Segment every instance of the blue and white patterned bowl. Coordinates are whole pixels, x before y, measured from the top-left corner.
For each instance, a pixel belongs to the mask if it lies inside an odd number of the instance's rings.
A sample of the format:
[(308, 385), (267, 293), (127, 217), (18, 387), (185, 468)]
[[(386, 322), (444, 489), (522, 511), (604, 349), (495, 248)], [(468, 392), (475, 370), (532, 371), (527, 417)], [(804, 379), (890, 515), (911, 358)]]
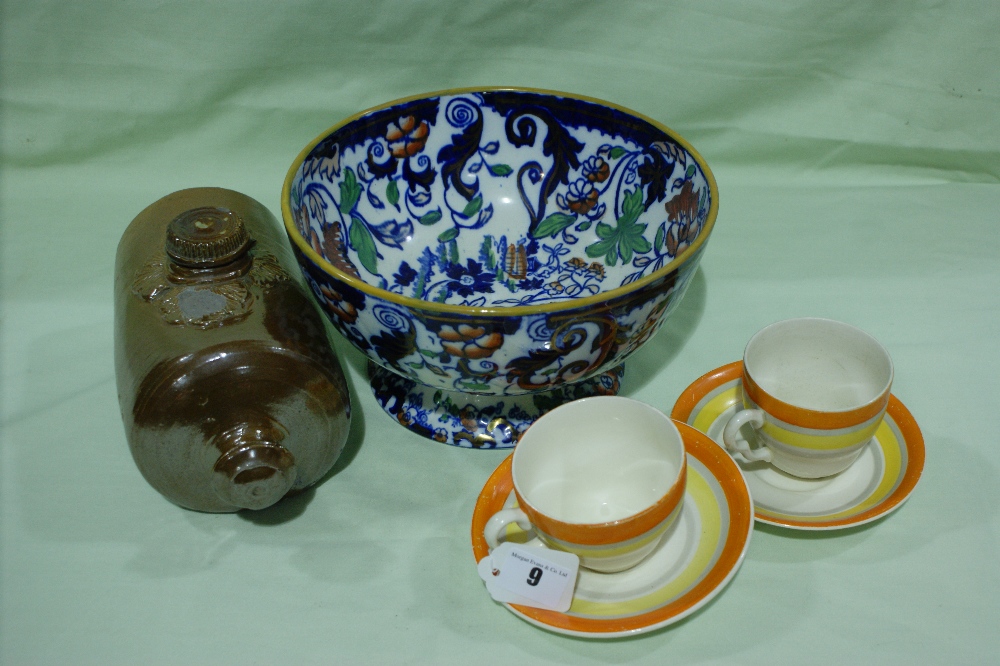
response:
[(328, 129), (300, 153), (288, 172), (281, 197), (284, 223), (310, 287), (338, 330), (372, 360), (372, 386), (384, 408), (406, 426), (429, 437), (467, 446), (509, 446), (532, 419), (559, 402), (587, 393), (616, 393), (621, 363), (652, 336), (681, 299), (714, 224), (718, 205), (717, 185), (706, 163), (685, 141), (663, 125), (613, 104), (562, 93), (519, 89), (470, 89), (441, 92), (397, 101), (361, 113)]

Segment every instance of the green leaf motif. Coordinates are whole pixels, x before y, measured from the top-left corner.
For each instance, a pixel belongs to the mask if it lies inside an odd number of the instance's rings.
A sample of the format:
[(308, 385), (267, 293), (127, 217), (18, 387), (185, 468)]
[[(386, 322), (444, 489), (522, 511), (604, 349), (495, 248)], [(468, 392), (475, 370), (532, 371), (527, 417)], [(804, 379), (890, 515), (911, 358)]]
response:
[(417, 220), (422, 225), (428, 226), (436, 223), (442, 219), (442, 214), (439, 210), (435, 210), (427, 213), (422, 216)]
[(492, 271), (498, 267), (495, 254), (493, 250), (493, 241), (491, 236), (487, 234), (484, 238), (483, 242), (480, 248), (480, 258), (484, 263), (487, 270)]
[(638, 187), (631, 192), (626, 194), (623, 204), (623, 214), (619, 221), (619, 227), (627, 219), (628, 224), (634, 223), (643, 211), (643, 197), (641, 188)]
[(492, 174), (496, 176), (505, 177), (511, 174), (514, 170), (509, 165), (503, 164), (498, 164), (494, 165), (490, 165), (489, 169)]
[(613, 159), (618, 159), (624, 155), (628, 152), (622, 147), (614, 147), (610, 152), (610, 157)]
[(378, 255), (374, 240), (363, 220), (353, 215), (349, 230), (349, 237), (350, 243), (357, 253), (362, 266), (372, 274), (377, 274), (377, 261)]
[(657, 231), (654, 242), (654, 246), (658, 252), (663, 248), (665, 240), (665, 223), (661, 224)]
[(597, 258), (603, 256), (613, 251), (617, 244), (617, 238), (610, 238), (602, 241), (599, 241), (585, 248), (585, 252), (590, 258)]
[(696, 172), (696, 168), (694, 164), (690, 164), (692, 165), (689, 165), (686, 171), (686, 177), (688, 178), (692, 178)]
[(644, 210), (641, 186), (626, 194), (622, 206), (622, 213), (614, 227), (606, 223), (598, 223), (594, 230), (600, 240), (584, 248), (586, 253), (591, 258), (605, 257), (605, 261), (608, 266), (615, 266), (619, 259), (625, 264), (629, 263), (635, 254), (642, 254), (650, 251), (653, 246), (643, 235), (648, 225), (637, 223), (638, 218)]
[(463, 217), (469, 218), (479, 212), (483, 202), (482, 195), (477, 195), (466, 205), (462, 212)]
[(361, 192), (361, 188), (352, 169), (348, 167), (345, 170), (345, 175), (343, 180), (340, 184), (340, 193), (341, 199), (339, 207), (340, 211), (345, 215), (350, 214), (360, 197)]
[(642, 254), (650, 251), (652, 247), (651, 243), (644, 238), (642, 234), (645, 229), (646, 225), (637, 225), (634, 229), (638, 229), (638, 232), (631, 232), (621, 238), (619, 249), (623, 263), (628, 263), (632, 260), (633, 254)]
[(532, 238), (539, 239), (553, 237), (574, 223), (576, 219), (576, 215), (570, 215), (562, 213), (555, 213), (543, 219), (531, 234)]
[(394, 180), (390, 180), (386, 188), (386, 195), (387, 199), (391, 205), (396, 206), (398, 205), (399, 197), (399, 191), (397, 182)]
[(442, 243), (446, 243), (449, 241), (453, 240), (458, 236), (459, 232), (458, 228), (453, 227), (441, 233), (437, 238), (438, 241)]
[(619, 254), (623, 263), (623, 264), (627, 264), (631, 261), (633, 252), (632, 248), (624, 238), (623, 238), (619, 246)]

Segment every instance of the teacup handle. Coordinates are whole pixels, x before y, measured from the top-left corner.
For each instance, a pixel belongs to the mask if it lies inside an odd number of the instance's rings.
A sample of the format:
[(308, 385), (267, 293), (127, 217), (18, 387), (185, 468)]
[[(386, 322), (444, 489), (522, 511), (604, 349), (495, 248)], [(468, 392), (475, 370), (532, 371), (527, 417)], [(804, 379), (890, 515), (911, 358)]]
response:
[(500, 538), (507, 526), (512, 522), (516, 522), (520, 527), (526, 531), (531, 530), (532, 526), (528, 517), (521, 509), (515, 507), (501, 510), (490, 518), (484, 529), (484, 536), (490, 549), (496, 548), (499, 544)]
[(757, 409), (745, 409), (738, 412), (731, 417), (725, 428), (723, 435), (723, 440), (726, 447), (733, 455), (742, 458), (742, 462), (772, 462), (772, 452), (765, 445), (756, 450), (752, 449), (747, 441), (740, 436), (740, 430), (745, 423), (750, 423), (755, 429), (764, 426), (764, 411)]

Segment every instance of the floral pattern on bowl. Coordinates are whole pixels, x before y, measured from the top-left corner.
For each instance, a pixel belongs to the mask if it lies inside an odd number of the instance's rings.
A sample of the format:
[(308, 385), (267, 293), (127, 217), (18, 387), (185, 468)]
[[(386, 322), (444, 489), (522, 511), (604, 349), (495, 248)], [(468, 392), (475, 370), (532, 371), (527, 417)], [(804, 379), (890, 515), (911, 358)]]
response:
[(289, 171), (281, 199), (285, 224), (311, 289), (340, 332), (379, 365), (400, 376), (436, 389), (499, 396), (548, 390), (614, 369), (653, 335), (681, 298), (713, 225), (718, 205), (715, 181), (703, 160), (681, 139), (661, 125), (613, 105), (560, 93), (501, 89), (448, 91), (396, 102), (362, 113), (328, 130), (302, 152)]
[(658, 129), (620, 111), (574, 99), (507, 91), (495, 91), (420, 99), (368, 114), (318, 143), (306, 156), (289, 192), (297, 230), (332, 264), (378, 288), (410, 298), (475, 307), (528, 305), (588, 296), (628, 284), (665, 266), (699, 238), (707, 220), (712, 195), (704, 170), (688, 151)]

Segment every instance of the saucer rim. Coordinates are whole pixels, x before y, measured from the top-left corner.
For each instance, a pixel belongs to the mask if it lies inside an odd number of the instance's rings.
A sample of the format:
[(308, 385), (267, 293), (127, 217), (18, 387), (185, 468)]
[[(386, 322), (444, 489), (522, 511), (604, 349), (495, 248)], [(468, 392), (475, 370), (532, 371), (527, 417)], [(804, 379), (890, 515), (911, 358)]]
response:
[[(738, 465), (705, 434), (689, 425), (674, 419), (675, 424), (681, 432), (687, 454), (699, 461), (720, 486), (728, 504), (729, 526), (723, 538), (725, 544), (719, 558), (702, 580), (670, 603), (639, 614), (607, 619), (575, 616), (570, 614), (512, 604), (503, 604), (514, 614), (541, 628), (565, 635), (588, 638), (614, 638), (632, 636), (652, 631), (675, 623), (697, 611), (720, 593), (737, 573), (745, 559), (754, 527), (752, 500), (746, 480)], [(477, 499), (473, 514), (471, 534), (473, 555), (477, 564), (490, 552), (482, 532), (496, 505), (505, 503), (514, 485), (510, 474), (513, 453), (505, 458), (489, 477)]]
[[(760, 513), (755, 504), (755, 519), (762, 523), (794, 530), (813, 531), (827, 531), (856, 527), (881, 519), (898, 509), (911, 495), (922, 475), (925, 461), (925, 449), (923, 437), (919, 427), (909, 410), (895, 395), (890, 393), (887, 413), (899, 430), (907, 456), (906, 466), (901, 470), (898, 486), (886, 497), (875, 505), (856, 515), (834, 520), (797, 520), (777, 517)], [(711, 370), (692, 382), (679, 396), (671, 412), (672, 419), (689, 424), (700, 401), (716, 388), (733, 381), (741, 383), (743, 368), (742, 359)]]

